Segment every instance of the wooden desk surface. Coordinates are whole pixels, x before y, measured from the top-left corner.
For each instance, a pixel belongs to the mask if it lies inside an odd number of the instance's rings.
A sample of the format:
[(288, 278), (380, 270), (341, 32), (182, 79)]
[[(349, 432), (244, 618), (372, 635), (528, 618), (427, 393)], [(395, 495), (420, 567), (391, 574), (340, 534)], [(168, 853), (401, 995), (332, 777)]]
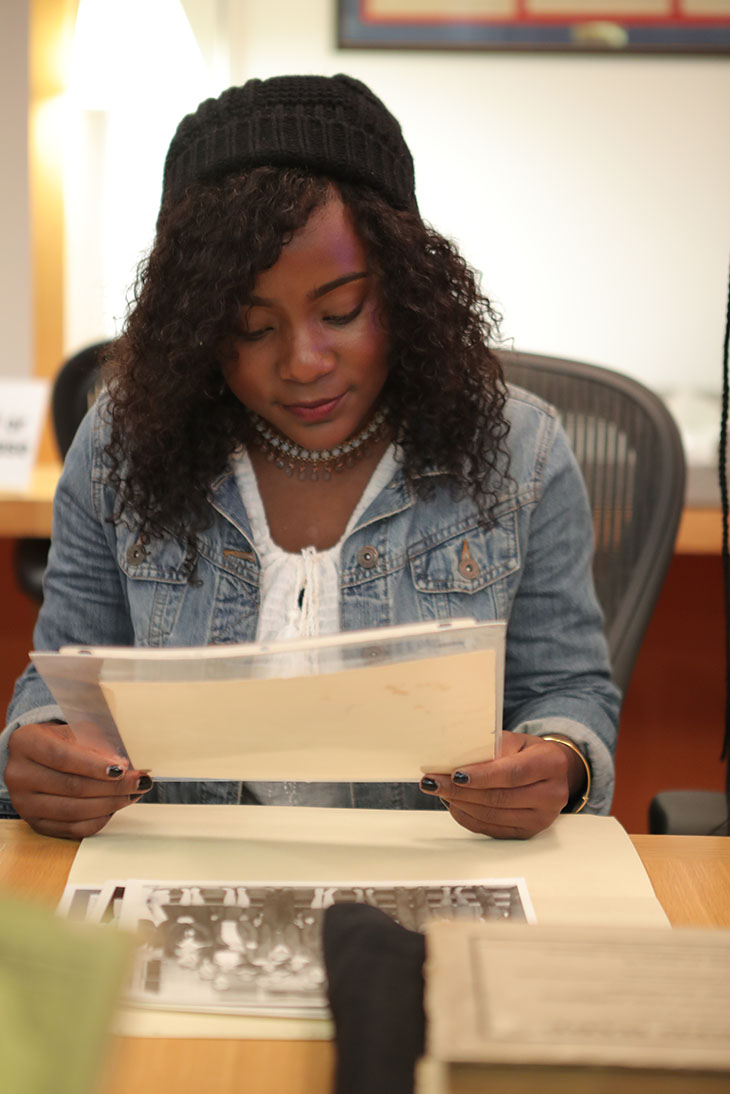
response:
[[(49, 537), (51, 528), (53, 494), (60, 470), (60, 464), (41, 464), (35, 469), (29, 490), (19, 494), (12, 494), (0, 491), (0, 536), (13, 538), (29, 536)], [(721, 549), (721, 518), (719, 508), (686, 508), (682, 516), (675, 549), (678, 554), (719, 554)]]
[[(220, 1094), (246, 1089), (261, 1094), (327, 1094), (331, 1090), (334, 1058), (330, 1042), (278, 1041), (133, 1039), (117, 1038), (108, 1061), (108, 1078), (102, 1094), (130, 1094), (148, 1090), (175, 1090), (177, 1094), (193, 1094), (212, 1086)], [(730, 838), (653, 836), (639, 835), (632, 838), (657, 895), (673, 925), (730, 927)], [(49, 839), (35, 834), (21, 821), (0, 821), (0, 886), (53, 904), (60, 897), (78, 845), (74, 842)]]
[(34, 471), (29, 488), (21, 493), (0, 492), (0, 536), (11, 538), (28, 537), (49, 537), (52, 523), (52, 507), (53, 497), (60, 472), (60, 463), (38, 465)]

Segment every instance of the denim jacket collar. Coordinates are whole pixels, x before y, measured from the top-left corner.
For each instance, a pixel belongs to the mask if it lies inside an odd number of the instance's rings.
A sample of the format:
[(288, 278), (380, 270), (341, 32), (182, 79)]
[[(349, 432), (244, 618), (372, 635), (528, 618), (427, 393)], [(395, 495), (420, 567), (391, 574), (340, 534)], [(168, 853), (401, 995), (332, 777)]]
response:
[[(399, 466), (386, 488), (377, 495), (356, 523), (352, 534), (380, 520), (389, 518), (414, 506), (417, 500), (417, 493), (407, 476), (403, 467)], [(212, 483), (208, 497), (213, 508), (240, 532), (255, 552), (253, 534), (248, 516), (232, 469), (227, 469)], [(442, 478), (446, 474), (435, 467), (429, 467), (417, 477)]]
[(209, 499), (213, 508), (230, 523), (234, 526), (237, 530), (249, 543), (253, 551), (255, 551), (254, 540), (251, 524), (233, 473), (232, 469), (228, 469), (219, 476), (212, 484), (209, 493)]

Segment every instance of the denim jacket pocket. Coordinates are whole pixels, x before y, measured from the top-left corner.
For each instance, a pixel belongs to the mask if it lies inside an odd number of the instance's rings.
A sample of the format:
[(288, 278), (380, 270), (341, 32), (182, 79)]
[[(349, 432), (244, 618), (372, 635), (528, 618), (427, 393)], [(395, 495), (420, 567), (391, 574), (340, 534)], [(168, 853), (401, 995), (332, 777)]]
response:
[(125, 583), (128, 603), (134, 629), (136, 645), (163, 646), (173, 630), (189, 580), (189, 563), (184, 545), (180, 541), (170, 538), (149, 540), (141, 537), (133, 530), (124, 530), (117, 540), (117, 561)]
[[(445, 603), (437, 614), (467, 614), (482, 619), (503, 617), (508, 613), (509, 597), (507, 593), (508, 579), (520, 571), (520, 548), (517, 527), (517, 512), (513, 511), (503, 515), (497, 524), (487, 529), (474, 525), (468, 526), (438, 543), (410, 556), (410, 565), (413, 584), (417, 594), (432, 594), (438, 601), (446, 597)], [(482, 603), (478, 608), (474, 599), (482, 594)], [(443, 609), (448, 603), (448, 613)]]

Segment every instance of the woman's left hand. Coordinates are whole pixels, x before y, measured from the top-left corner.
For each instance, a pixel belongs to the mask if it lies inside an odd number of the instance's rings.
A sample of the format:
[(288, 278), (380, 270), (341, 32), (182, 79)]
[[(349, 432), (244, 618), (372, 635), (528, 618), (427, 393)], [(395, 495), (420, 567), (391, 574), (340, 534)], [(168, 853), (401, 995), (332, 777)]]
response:
[(493, 760), (464, 767), (457, 773), (427, 775), (420, 785), (424, 792), (439, 796), (448, 804), (450, 812), (456, 821), (468, 830), (498, 838), (526, 839), (548, 827), (558, 815), (572, 796), (581, 792), (585, 784), (585, 769), (579, 757), (564, 745), (527, 734), (505, 732), (502, 736), (502, 754)]

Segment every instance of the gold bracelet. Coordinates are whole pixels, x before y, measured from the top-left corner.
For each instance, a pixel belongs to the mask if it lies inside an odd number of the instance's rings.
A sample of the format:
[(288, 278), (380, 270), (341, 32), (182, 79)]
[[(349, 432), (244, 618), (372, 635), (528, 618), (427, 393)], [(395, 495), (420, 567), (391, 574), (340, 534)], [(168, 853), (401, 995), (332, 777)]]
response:
[(575, 743), (566, 737), (554, 735), (543, 735), (543, 740), (562, 744), (578, 755), (582, 761), (585, 768), (586, 776), (586, 788), (579, 801), (577, 807), (574, 805), (575, 797), (571, 797), (563, 811), (577, 814), (583, 810), (587, 803), (589, 797), (591, 786), (591, 772), (589, 764), (585, 756)]

